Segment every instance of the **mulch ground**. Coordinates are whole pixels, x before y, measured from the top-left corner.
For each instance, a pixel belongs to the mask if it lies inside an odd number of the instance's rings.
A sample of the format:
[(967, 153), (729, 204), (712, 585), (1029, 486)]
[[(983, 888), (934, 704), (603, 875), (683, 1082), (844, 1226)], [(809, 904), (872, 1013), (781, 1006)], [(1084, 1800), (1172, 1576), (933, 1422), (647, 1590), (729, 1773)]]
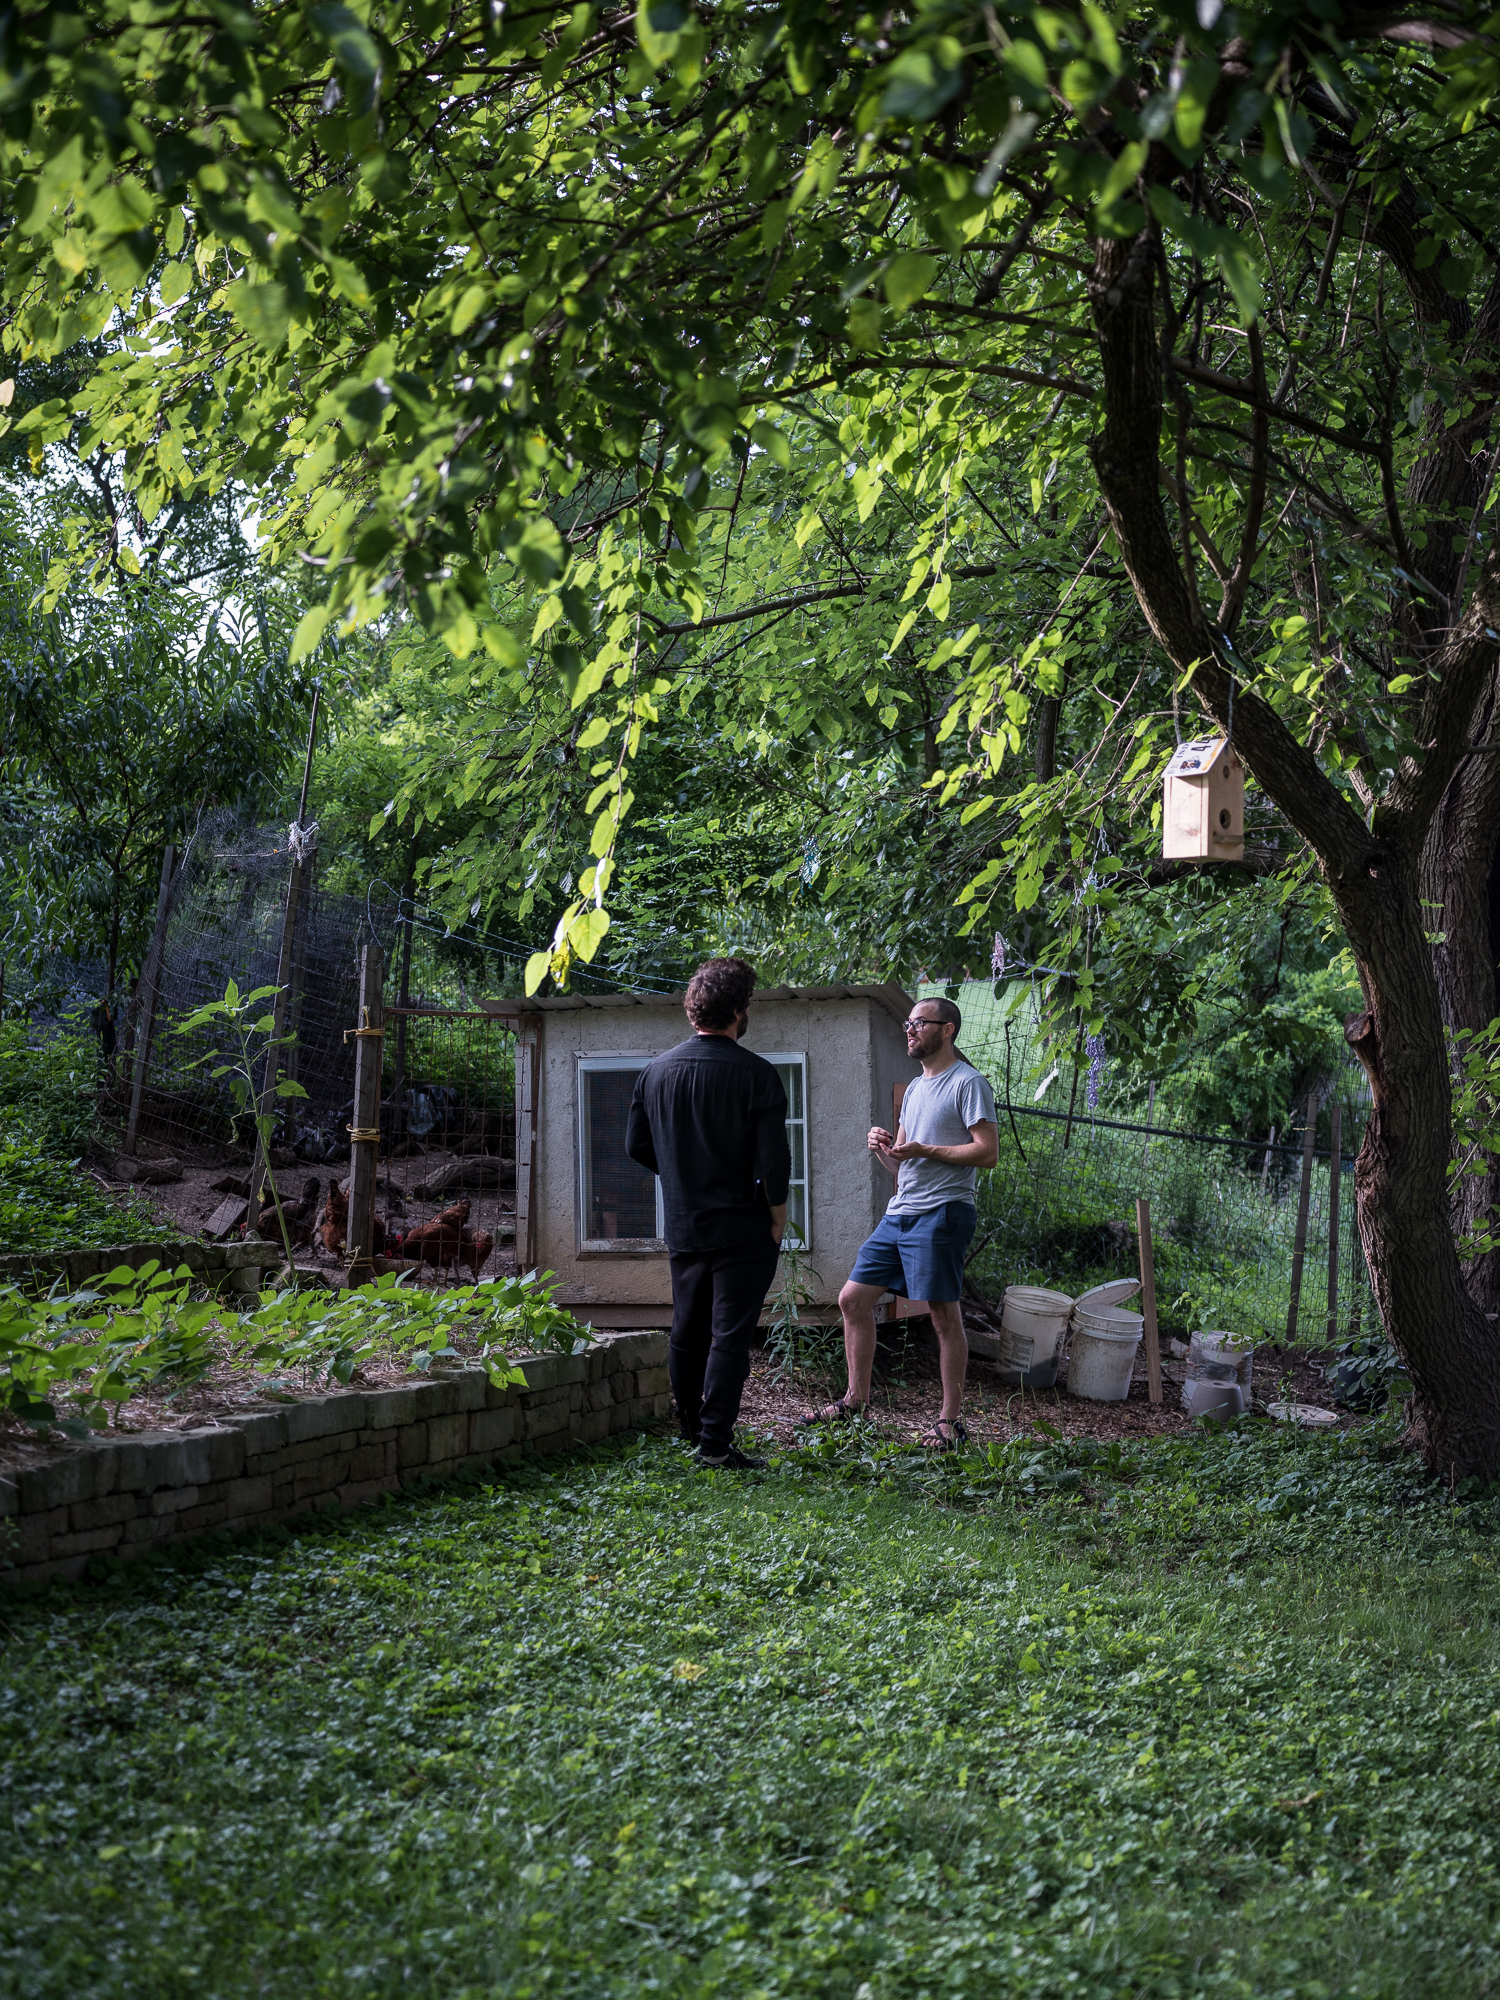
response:
[[(963, 1414), (972, 1442), (984, 1443), (1023, 1435), (1040, 1420), (1069, 1437), (1121, 1440), (1191, 1433), (1193, 1422), (1181, 1408), (1182, 1361), (1164, 1361), (1163, 1404), (1151, 1405), (1144, 1362), (1139, 1360), (1128, 1398), (1124, 1403), (1101, 1403), (1071, 1396), (1063, 1379), (1055, 1389), (1022, 1392), (1002, 1384), (986, 1361), (970, 1357)], [(936, 1341), (920, 1321), (907, 1321), (889, 1338), (882, 1328), (868, 1421), (893, 1441), (917, 1442), (927, 1435), (941, 1405)], [(757, 1353), (742, 1404), (742, 1420), (765, 1441), (787, 1446), (808, 1435), (798, 1430), (797, 1419), (841, 1394), (846, 1383), (837, 1335), (833, 1336), (829, 1366), (808, 1366), (790, 1380), (764, 1351)], [(1271, 1345), (1256, 1350), (1255, 1402), (1291, 1400), (1332, 1408), (1319, 1357)], [(1357, 1421), (1351, 1414), (1340, 1413), (1340, 1423)]]

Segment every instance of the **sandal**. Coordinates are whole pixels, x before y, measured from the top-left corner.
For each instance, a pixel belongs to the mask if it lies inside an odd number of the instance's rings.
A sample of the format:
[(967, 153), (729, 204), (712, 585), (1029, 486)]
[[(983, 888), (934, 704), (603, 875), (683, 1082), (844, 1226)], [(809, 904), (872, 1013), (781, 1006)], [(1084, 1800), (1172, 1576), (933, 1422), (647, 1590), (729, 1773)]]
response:
[(797, 1420), (797, 1428), (812, 1428), (827, 1424), (835, 1424), (850, 1421), (865, 1414), (865, 1406), (852, 1403), (846, 1396), (829, 1405), (808, 1414)]
[(961, 1418), (938, 1417), (926, 1441), (931, 1449), (946, 1452), (953, 1451), (969, 1443), (969, 1434)]

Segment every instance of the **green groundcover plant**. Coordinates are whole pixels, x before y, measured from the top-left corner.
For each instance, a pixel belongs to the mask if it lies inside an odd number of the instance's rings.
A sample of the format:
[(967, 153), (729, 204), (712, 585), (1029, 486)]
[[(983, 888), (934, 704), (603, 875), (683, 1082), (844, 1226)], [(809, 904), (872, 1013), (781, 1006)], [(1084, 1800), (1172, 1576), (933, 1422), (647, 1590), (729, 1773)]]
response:
[(239, 2000), (239, 1996), (734, 1996), (736, 2000), (991, 2000), (991, 1996), (1461, 1996), (1491, 1993), (1500, 1970), (1500, 1669), (1496, 1663), (1496, 1499), (1435, 1487), (1379, 1427), (1326, 1439), (1257, 1425), (1141, 1446), (1068, 1444), (1042, 1433), (947, 1463), (880, 1446), (856, 1427), (747, 1481), (693, 1474), (680, 1446), (650, 1439), (417, 1496), (292, 1533), (203, 1548), (6, 1603), (0, 1775), (10, 1832), (0, 1934), (0, 1994), (128, 2000)]
[(94, 1133), (95, 1097), (100, 1079), (100, 1061), (95, 1040), (71, 1019), (55, 1031), (34, 1039), (23, 1022), (0, 1022), (0, 1253), (109, 1245), (150, 1232), (151, 1216), (145, 1205), (134, 1201), (122, 1209), (79, 1165)]

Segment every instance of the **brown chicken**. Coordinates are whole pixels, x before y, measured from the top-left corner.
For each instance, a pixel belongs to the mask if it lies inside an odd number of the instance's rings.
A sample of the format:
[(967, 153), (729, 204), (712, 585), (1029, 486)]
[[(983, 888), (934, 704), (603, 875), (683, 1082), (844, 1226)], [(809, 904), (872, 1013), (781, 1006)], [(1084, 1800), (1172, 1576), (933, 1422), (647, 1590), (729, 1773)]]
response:
[(324, 1250), (335, 1257), (342, 1258), (345, 1252), (348, 1214), (348, 1200), (346, 1190), (338, 1182), (331, 1182), (319, 1230), (320, 1239)]
[(493, 1234), (487, 1231), (479, 1234), (476, 1238), (466, 1232), (462, 1242), (460, 1262), (467, 1263), (474, 1283), (478, 1281), (480, 1272), (492, 1253), (494, 1246)]
[[(301, 1199), (295, 1203), (283, 1202), (283, 1212), (292, 1248), (305, 1247), (311, 1243), (314, 1224), (317, 1213), (320, 1184), (318, 1178), (311, 1178), (304, 1183)], [(260, 1212), (255, 1231), (263, 1240), (280, 1242), (281, 1232), (274, 1201), (267, 1201)]]
[(408, 1232), (402, 1239), (402, 1256), (424, 1265), (430, 1264), (442, 1271), (456, 1266), (462, 1251), (462, 1229), (456, 1222), (444, 1223), (440, 1217)]

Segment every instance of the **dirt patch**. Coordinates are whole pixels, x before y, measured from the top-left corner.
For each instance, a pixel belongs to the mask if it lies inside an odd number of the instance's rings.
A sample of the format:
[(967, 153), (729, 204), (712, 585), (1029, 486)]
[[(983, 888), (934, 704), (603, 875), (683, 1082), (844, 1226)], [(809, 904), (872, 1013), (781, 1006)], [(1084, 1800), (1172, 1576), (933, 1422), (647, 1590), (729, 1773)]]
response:
[[(1189, 1434), (1194, 1425), (1179, 1404), (1184, 1365), (1180, 1360), (1165, 1363), (1162, 1406), (1150, 1404), (1144, 1361), (1139, 1363), (1125, 1403), (1101, 1403), (1070, 1396), (1064, 1379), (1055, 1389), (1022, 1392), (1002, 1384), (986, 1361), (970, 1357), (963, 1414), (972, 1441), (981, 1444), (1026, 1434), (1040, 1421), (1051, 1425), (1065, 1436), (1106, 1440)], [(941, 1404), (936, 1342), (920, 1321), (911, 1321), (879, 1345), (869, 1421), (894, 1441), (918, 1442), (928, 1434)], [(742, 1403), (742, 1420), (763, 1438), (786, 1447), (807, 1435), (797, 1428), (798, 1417), (841, 1394), (846, 1382), (837, 1341), (830, 1343), (830, 1365), (806, 1367), (790, 1380), (763, 1349), (756, 1353)], [(1320, 1356), (1270, 1345), (1256, 1351), (1255, 1390), (1257, 1401), (1288, 1399), (1332, 1407)], [(1341, 1424), (1358, 1421), (1352, 1414), (1338, 1413)]]

